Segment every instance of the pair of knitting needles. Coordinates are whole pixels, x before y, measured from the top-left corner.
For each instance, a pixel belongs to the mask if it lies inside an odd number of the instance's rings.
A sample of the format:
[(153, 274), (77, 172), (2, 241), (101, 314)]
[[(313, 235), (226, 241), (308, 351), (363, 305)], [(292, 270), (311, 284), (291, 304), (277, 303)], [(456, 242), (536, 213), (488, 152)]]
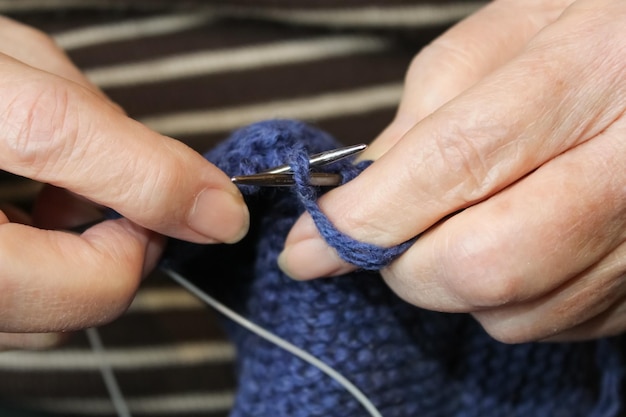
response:
[[(256, 174), (235, 176), (231, 178), (232, 182), (239, 185), (250, 185), (268, 187), (272, 187), (291, 186), (295, 185), (294, 173), (291, 166), (287, 164), (278, 166)], [(330, 150), (315, 154), (309, 155), (309, 164), (310, 168), (321, 167), (358, 154), (364, 151), (368, 146), (364, 144), (349, 146)], [(331, 187), (340, 185), (342, 182), (342, 175), (335, 173), (316, 172), (312, 171), (309, 178), (309, 185), (316, 186)]]

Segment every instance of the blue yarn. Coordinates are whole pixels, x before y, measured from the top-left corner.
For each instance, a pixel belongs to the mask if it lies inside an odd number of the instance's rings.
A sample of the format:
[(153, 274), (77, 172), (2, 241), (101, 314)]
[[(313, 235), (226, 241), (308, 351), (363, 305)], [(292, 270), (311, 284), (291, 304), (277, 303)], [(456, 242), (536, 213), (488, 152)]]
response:
[[(385, 248), (372, 244), (356, 240), (335, 228), (328, 218), (321, 210), (317, 202), (319, 192), (316, 188), (309, 185), (310, 169), (308, 155), (303, 147), (299, 147), (288, 157), (288, 163), (293, 168), (296, 185), (295, 191), (301, 203), (311, 216), (325, 241), (336, 250), (340, 257), (347, 262), (366, 270), (377, 271), (388, 265), (411, 246), (414, 241), (413, 239), (396, 246)], [(342, 164), (343, 183), (347, 182), (368, 166), (370, 161), (356, 165)]]
[[(242, 188), (252, 215), (251, 232), (237, 245), (204, 246), (175, 241), (170, 245), (164, 262), (259, 325), (314, 354), (354, 382), (387, 417), (610, 417), (624, 415), (624, 336), (587, 342), (554, 344), (542, 343), (508, 345), (493, 341), (469, 315), (431, 312), (407, 304), (390, 291), (377, 273), (358, 271), (340, 277), (304, 282), (292, 281), (277, 268), (276, 260), (289, 230), (306, 205), (317, 197), (317, 190), (301, 189), (306, 173), (299, 173), (297, 196), (289, 189)], [(312, 366), (241, 328), (226, 321), (225, 327), (237, 348), (237, 376), (240, 381), (231, 417), (311, 417), (316, 416), (359, 417), (364, 415), (363, 409), (345, 390)], [(318, 152), (335, 147), (337, 143), (326, 134), (302, 123), (291, 121), (269, 121), (242, 128), (205, 156), (230, 175), (254, 173), (302, 157), (300, 152)], [(355, 169), (349, 161), (331, 168), (345, 173)], [(338, 245), (350, 250), (355, 241), (340, 239)]]

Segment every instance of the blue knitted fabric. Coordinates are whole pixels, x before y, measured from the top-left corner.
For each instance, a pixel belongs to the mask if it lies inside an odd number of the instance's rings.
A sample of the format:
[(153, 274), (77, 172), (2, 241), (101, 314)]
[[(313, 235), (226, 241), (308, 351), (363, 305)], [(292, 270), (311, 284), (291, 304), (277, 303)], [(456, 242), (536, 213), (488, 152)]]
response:
[[(506, 345), (492, 340), (469, 315), (437, 313), (420, 309), (403, 302), (386, 287), (377, 273), (359, 271), (341, 277), (304, 282), (293, 281), (280, 272), (276, 263), (287, 233), (305, 206), (313, 211), (320, 229), (334, 229), (318, 212), (314, 202), (318, 190), (310, 189), (302, 182), (306, 172), (298, 171), (301, 176), (297, 190), (242, 187), (252, 214), (251, 232), (237, 245), (202, 246), (173, 241), (164, 260), (168, 266), (191, 278), (198, 285), (256, 323), (313, 354), (333, 367), (357, 385), (387, 417), (526, 417), (530, 416), (563, 417), (603, 417), (623, 415), (624, 337), (618, 337), (583, 343)], [(239, 384), (232, 416), (276, 417), (335, 416), (339, 417), (362, 416), (367, 414), (345, 390), (317, 369), (233, 323), (226, 323), (227, 331), (238, 349), (237, 368)], [(287, 162), (303, 167), (302, 152), (320, 152), (338, 145), (331, 137), (307, 125), (292, 121), (268, 121), (242, 129), (205, 156), (230, 175), (250, 174)], [(356, 260), (373, 269), (382, 265), (397, 253), (364, 246), (331, 230), (327, 235), (345, 254), (357, 248)], [(346, 161), (329, 168), (353, 175), (359, 170)]]

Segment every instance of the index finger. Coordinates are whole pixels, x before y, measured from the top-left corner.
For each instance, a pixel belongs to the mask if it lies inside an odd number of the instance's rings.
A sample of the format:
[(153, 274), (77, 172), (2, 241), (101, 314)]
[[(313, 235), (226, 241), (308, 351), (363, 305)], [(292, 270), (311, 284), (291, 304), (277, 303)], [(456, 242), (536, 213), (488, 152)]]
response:
[(7, 56), (0, 57), (0, 168), (20, 175), (68, 189), (95, 202), (112, 208), (139, 225), (166, 235), (197, 242), (236, 241), (247, 231), (248, 216), (247, 209), (239, 192), (226, 175), (184, 144), (156, 133), (139, 123), (121, 114), (109, 103), (90, 90), (65, 79), (27, 66)]

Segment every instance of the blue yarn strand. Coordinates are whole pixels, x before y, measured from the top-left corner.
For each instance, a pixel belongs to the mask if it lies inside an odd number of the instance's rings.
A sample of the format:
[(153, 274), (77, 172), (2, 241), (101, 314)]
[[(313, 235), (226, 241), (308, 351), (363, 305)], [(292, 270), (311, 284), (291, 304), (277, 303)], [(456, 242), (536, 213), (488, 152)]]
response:
[[(294, 173), (295, 184), (295, 191), (301, 203), (313, 219), (321, 235), (329, 245), (333, 247), (344, 261), (368, 271), (378, 271), (385, 267), (408, 249), (414, 243), (415, 238), (395, 246), (386, 248), (357, 240), (338, 230), (326, 215), (322, 211), (317, 202), (319, 191), (317, 187), (309, 185), (310, 169), (308, 155), (303, 147), (293, 151), (289, 159), (289, 163)], [(367, 162), (354, 165), (343, 164), (341, 170), (344, 180), (344, 184), (355, 177), (372, 162)]]

